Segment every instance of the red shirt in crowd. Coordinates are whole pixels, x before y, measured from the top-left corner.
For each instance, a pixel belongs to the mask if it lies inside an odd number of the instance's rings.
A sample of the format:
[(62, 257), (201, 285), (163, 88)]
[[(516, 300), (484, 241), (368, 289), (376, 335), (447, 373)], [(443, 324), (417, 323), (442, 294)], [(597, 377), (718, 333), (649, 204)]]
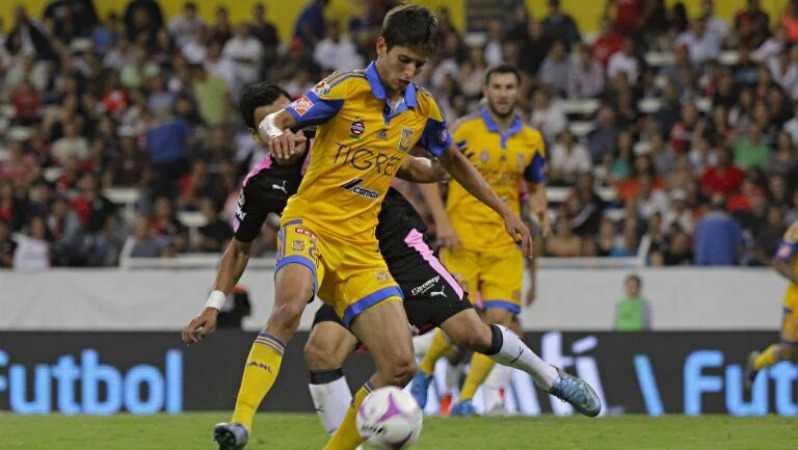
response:
[(710, 195), (718, 193), (722, 194), (728, 197), (738, 191), (744, 179), (745, 175), (744, 171), (734, 165), (730, 165), (723, 169), (713, 166), (708, 168), (701, 177), (700, 184), (703, 190)]

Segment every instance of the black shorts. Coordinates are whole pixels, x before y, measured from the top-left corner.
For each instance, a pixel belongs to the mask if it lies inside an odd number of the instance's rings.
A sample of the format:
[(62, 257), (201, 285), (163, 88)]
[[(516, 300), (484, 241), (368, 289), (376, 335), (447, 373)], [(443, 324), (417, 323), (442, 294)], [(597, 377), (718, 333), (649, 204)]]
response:
[[(457, 283), (453, 276), (448, 272), (432, 253), (428, 246), (419, 237), (421, 232), (414, 228), (402, 233), (396, 233), (397, 239), (409, 248), (407, 252), (397, 252), (395, 257), (386, 257), (386, 263), (392, 275), (404, 294), (404, 307), (410, 324), (421, 334), (439, 326), (448, 319), (460, 312), (473, 307), (467, 295)], [(313, 325), (326, 321), (332, 321), (344, 325), (331, 306), (323, 304), (314, 317)]]

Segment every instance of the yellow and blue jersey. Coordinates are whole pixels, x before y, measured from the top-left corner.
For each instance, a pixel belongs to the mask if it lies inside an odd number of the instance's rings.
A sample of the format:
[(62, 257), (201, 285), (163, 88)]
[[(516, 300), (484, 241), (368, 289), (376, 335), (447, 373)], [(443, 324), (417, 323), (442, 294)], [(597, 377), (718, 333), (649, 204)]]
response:
[[(520, 187), (523, 180), (538, 184), (545, 183), (545, 147), (541, 133), (525, 124), (520, 116), (516, 116), (508, 130), (502, 133), (489, 114), (486, 106), (479, 111), (461, 119), (453, 131), (454, 141), (460, 144), (463, 140), (471, 153), (471, 161), (501, 199), (508, 204), (516, 215), (520, 215)], [(516, 245), (511, 237), (505, 232), (503, 220), (497, 213), (471, 195), (459, 184), (453, 181), (449, 185), (447, 201), (447, 214), (460, 238), (461, 244), (466, 249), (480, 250), (502, 248)]]
[[(798, 221), (795, 221), (784, 234), (782, 240), (774, 258), (790, 263), (794, 272), (798, 273)], [(793, 287), (798, 288), (793, 283)]]
[(303, 96), (286, 107), (297, 122), (296, 128), (318, 125), (311, 161), (297, 193), (289, 201), (283, 215), (283, 223), (301, 218), (313, 222), (326, 231), (355, 241), (372, 240), (381, 203), (397, 171), (410, 150), (417, 144), (438, 157), (451, 145), (452, 140), (439, 107), (429, 93), (411, 83), (406, 87), (400, 100), (393, 106), (387, 95), (373, 61), (366, 70), (334, 74), (322, 81)]

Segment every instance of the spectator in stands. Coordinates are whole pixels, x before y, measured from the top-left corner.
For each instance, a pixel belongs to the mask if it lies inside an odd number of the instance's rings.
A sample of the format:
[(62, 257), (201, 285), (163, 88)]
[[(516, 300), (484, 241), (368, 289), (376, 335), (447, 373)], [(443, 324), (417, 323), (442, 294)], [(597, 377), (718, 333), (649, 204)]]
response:
[(26, 154), (25, 149), (24, 142), (16, 139), (10, 142), (9, 154), (8, 158), (0, 162), (0, 181), (5, 181), (14, 184), (18, 184), (22, 185), (31, 179), (36, 162), (31, 154)]
[(89, 157), (89, 148), (87, 139), (81, 135), (78, 128), (79, 126), (76, 120), (72, 119), (65, 122), (63, 126), (63, 137), (54, 142), (51, 150), (51, 154), (55, 160), (63, 164), (67, 159), (75, 158), (80, 161), (85, 160)]
[(198, 229), (199, 241), (194, 251), (202, 253), (217, 253), (227, 246), (227, 242), (233, 237), (233, 231), (229, 224), (221, 220), (218, 215), (216, 206), (210, 199), (206, 198), (201, 202), (201, 212), (207, 223)]
[(672, 127), (669, 134), (670, 146), (678, 153), (687, 151), (689, 143), (693, 140), (695, 130), (700, 126), (700, 117), (699, 112), (695, 104), (690, 101), (682, 105), (680, 117)]
[(721, 40), (716, 34), (708, 32), (705, 21), (700, 19), (696, 19), (691, 22), (690, 30), (683, 33), (677, 37), (674, 44), (677, 46), (682, 45), (687, 45), (689, 52), (691, 62), (700, 67), (708, 61), (715, 59), (719, 56), (721, 45)]
[(786, 230), (787, 226), (782, 208), (776, 207), (769, 207), (767, 214), (767, 219), (766, 223), (760, 226), (753, 238), (753, 247), (754, 259), (759, 265), (770, 266), (772, 256), (776, 254)]
[(72, 266), (83, 265), (84, 251), (83, 247), (84, 227), (78, 215), (65, 197), (57, 197), (52, 203), (51, 210), (45, 219), (47, 227), (53, 238), (53, 263), (57, 266)]
[(341, 34), (340, 28), (337, 22), (331, 22), (326, 25), (327, 32), (326, 36), (316, 45), (313, 55), (314, 61), (323, 69), (335, 72), (344, 72), (362, 68), (364, 65), (363, 58), (358, 54), (356, 45), (350, 36)]
[(788, 175), (791, 170), (798, 164), (798, 159), (796, 158), (795, 149), (792, 138), (789, 133), (785, 131), (778, 132), (776, 143), (776, 147), (772, 153), (768, 167), (768, 175)]
[(264, 65), (268, 66), (276, 59), (280, 40), (277, 28), (273, 23), (266, 20), (266, 6), (262, 3), (256, 3), (253, 9), (253, 21), (250, 25), (250, 34), (254, 37), (259, 40), (264, 50)]
[(752, 125), (749, 129), (748, 133), (735, 141), (733, 145), (734, 159), (733, 157), (734, 165), (744, 170), (755, 169), (767, 169), (770, 159), (771, 150), (763, 139), (762, 132), (758, 125)]
[(556, 145), (555, 143), (550, 149), (549, 176), (553, 183), (572, 184), (576, 179), (578, 174), (589, 172), (592, 168), (590, 156), (586, 148), (577, 142), (573, 134), (570, 130), (566, 129), (559, 134)]
[(735, 193), (740, 187), (745, 176), (743, 170), (731, 163), (731, 158), (730, 151), (725, 148), (719, 148), (716, 153), (717, 157), (716, 163), (708, 168), (706, 170), (701, 177), (700, 183), (703, 191), (708, 195), (713, 195), (720, 194), (724, 196), (729, 196)]
[(655, 214), (665, 215), (668, 211), (670, 206), (668, 196), (659, 189), (655, 189), (654, 185), (653, 176), (646, 174), (642, 174), (638, 176), (639, 184), (639, 189), (635, 200), (638, 205), (638, 211), (645, 219), (649, 219)]
[(149, 150), (153, 176), (152, 192), (153, 196), (174, 196), (177, 191), (177, 182), (187, 169), (189, 139), (192, 135), (192, 131), (187, 121), (180, 117), (171, 116), (168, 111), (159, 111), (152, 124), (146, 134), (146, 145)]
[(148, 220), (149, 225), (147, 231), (156, 236), (160, 236), (166, 239), (167, 245), (163, 250), (169, 256), (173, 256), (178, 253), (184, 253), (188, 248), (188, 228), (180, 222), (175, 213), (173, 202), (167, 197), (161, 197), (156, 199), (154, 204), (153, 213)]
[(619, 255), (625, 256), (625, 240), (618, 232), (616, 225), (609, 217), (604, 217), (600, 219), (599, 231), (597, 237), (590, 247), (589, 256), (604, 257), (615, 257)]
[[(508, 41), (516, 43), (522, 57), (518, 62), (517, 67), (523, 72), (534, 77), (536, 77), (552, 45), (552, 41), (546, 36), (541, 21), (531, 20), (528, 23), (528, 34), (523, 40), (513, 41), (508, 33)], [(505, 59), (509, 59), (508, 50), (505, 45), (504, 52)]]
[(562, 12), (560, 8), (561, 7), (560, 0), (548, 0), (549, 11), (548, 15), (544, 18), (543, 23), (544, 32), (552, 41), (561, 40), (565, 42), (569, 48), (576, 43), (581, 41), (581, 37), (577, 25), (571, 16)]
[(670, 231), (675, 225), (681, 230), (689, 234), (693, 232), (693, 212), (688, 208), (687, 197), (687, 193), (682, 189), (675, 189), (670, 192), (670, 201), (668, 210), (664, 213), (662, 223), (663, 231)]
[(714, 0), (702, 0), (702, 9), (700, 17), (706, 24), (707, 33), (715, 34), (720, 42), (723, 42), (726, 38), (728, 34), (728, 25), (725, 20), (714, 13)]
[(607, 75), (609, 79), (614, 79), (618, 73), (623, 72), (627, 75), (629, 82), (633, 84), (637, 82), (637, 79), (640, 73), (640, 63), (637, 55), (635, 52), (635, 44), (633, 38), (627, 36), (623, 38), (620, 51), (615, 53), (610, 57), (607, 70)]
[(587, 48), (584, 44), (577, 44), (570, 62), (567, 78), (567, 96), (571, 99), (597, 98), (603, 92), (605, 79), (604, 74), (604, 70), (600, 62), (593, 58)]
[(27, 233), (19, 237), (16, 242), (17, 245), (14, 251), (13, 258), (13, 268), (16, 270), (31, 270), (46, 269), (51, 266), (51, 251), (50, 244), (51, 238), (48, 234), (44, 218), (37, 216), (31, 218), (27, 228)]
[(604, 160), (605, 155), (613, 153), (617, 147), (619, 131), (615, 123), (615, 114), (612, 108), (608, 106), (602, 106), (599, 111), (597, 128), (589, 133), (587, 137), (587, 147), (591, 155), (592, 161), (594, 165), (599, 164)]
[(211, 127), (222, 127), (227, 125), (230, 120), (230, 97), (227, 84), (220, 76), (210, 72), (205, 68), (204, 63), (199, 63), (191, 64), (191, 68), (193, 77), (192, 91), (197, 103), (198, 110), (201, 117), (205, 124)]
[(155, 258), (163, 256), (168, 245), (168, 241), (165, 237), (151, 234), (151, 226), (147, 219), (143, 218), (139, 218), (136, 222), (135, 229), (135, 234), (133, 239), (132, 249), (130, 250), (129, 257), (134, 258)]
[(785, 28), (780, 26), (776, 28), (775, 32), (758, 47), (753, 52), (751, 55), (752, 60), (758, 63), (769, 63), (772, 58), (775, 57), (784, 50), (788, 50), (787, 34)]
[(496, 65), (502, 62), (504, 58), (503, 53), (503, 48), (502, 43), (504, 39), (504, 31), (501, 20), (493, 19), (488, 23), (487, 40), (484, 50), (485, 60), (487, 65), (490, 66)]
[(302, 12), (297, 21), (294, 32), (294, 39), (299, 39), (303, 44), (309, 48), (314, 48), (317, 43), (326, 35), (326, 24), (324, 18), (323, 13), (330, 0), (313, 0)]
[(33, 55), (39, 60), (56, 61), (58, 57), (46, 29), (42, 23), (36, 20), (29, 18), (26, 11), (23, 6), (17, 5), (14, 9), (14, 23), (5, 43), (6, 49), (10, 55)]
[(594, 187), (595, 180), (593, 174), (589, 171), (579, 174), (573, 189), (564, 202), (570, 227), (577, 236), (593, 237), (598, 234), (601, 219), (606, 207), (606, 204)]
[(612, 55), (621, 50), (622, 35), (614, 28), (611, 20), (606, 17), (602, 17), (600, 23), (600, 27), (599, 35), (593, 43), (590, 50), (591, 56), (597, 60), (606, 68)]
[(692, 243), (689, 235), (677, 227), (677, 229), (671, 234), (668, 245), (662, 255), (662, 265), (667, 266), (688, 265), (692, 264), (694, 257), (692, 249)]
[(642, 285), (641, 278), (635, 274), (631, 274), (626, 277), (624, 284), (625, 288), (625, 297), (619, 301), (616, 308), (615, 323), (614, 330), (623, 332), (646, 331), (651, 329), (651, 310), (647, 301), (642, 297), (641, 292)]
[(234, 286), (233, 290), (226, 298), (225, 302), (222, 306), (218, 315), (216, 324), (217, 328), (232, 328), (241, 329), (242, 319), (251, 315), (251, 305), (248, 292), (245, 287), (239, 284)]
[(539, 89), (533, 93), (532, 100), (532, 114), (530, 119), (530, 123), (533, 127), (541, 132), (547, 142), (553, 142), (558, 134), (564, 131), (568, 125), (567, 119), (564, 113), (558, 104), (552, 101), (550, 93), (544, 89)]
[(784, 177), (780, 175), (773, 175), (767, 179), (767, 192), (769, 205), (774, 207), (786, 209), (789, 205), (790, 199), (786, 181)]
[(571, 62), (568, 58), (568, 52), (565, 41), (559, 40), (555, 40), (552, 45), (540, 68), (539, 74), (541, 83), (552, 88), (555, 94), (562, 97), (566, 96), (568, 87), (569, 73), (571, 66)]
[(733, 265), (737, 264), (744, 243), (741, 225), (726, 212), (726, 203), (722, 194), (713, 194), (711, 201), (711, 210), (700, 219), (696, 227), (695, 242), (696, 253), (695, 258), (695, 265), (714, 266)]
[(260, 70), (260, 66), (264, 51), (261, 43), (249, 34), (249, 27), (245, 24), (241, 23), (236, 26), (233, 38), (227, 40), (223, 48), (223, 55), (233, 61), (234, 65), (235, 81), (235, 85), (231, 87), (234, 92), (240, 92), (240, 88), (250, 83), (257, 81)]
[(529, 37), (529, 27), (534, 21), (524, 2), (517, 2), (514, 7), (511, 16), (511, 20), (507, 27), (506, 40), (513, 41), (523, 44)]
[(183, 14), (176, 16), (169, 22), (168, 31), (175, 40), (178, 47), (185, 45), (197, 32), (201, 28), (205, 28), (205, 22), (201, 17), (197, 15), (197, 7), (196, 3), (192, 1), (184, 2), (183, 9)]
[(233, 37), (233, 28), (230, 22), (228, 9), (224, 6), (218, 6), (215, 12), (215, 20), (210, 29), (210, 39), (220, 42), (224, 45)]
[(584, 243), (581, 237), (574, 234), (569, 222), (562, 214), (558, 218), (554, 227), (556, 231), (554, 235), (545, 240), (545, 254), (548, 256), (563, 258), (564, 257), (576, 257), (583, 256), (584, 252)]
[(116, 214), (116, 206), (100, 192), (100, 185), (96, 175), (92, 173), (86, 173), (80, 179), (78, 183), (79, 193), (72, 200), (72, 206), (78, 214), (85, 229), (89, 232), (97, 232), (105, 228), (107, 222), (110, 217)]
[[(648, 150), (652, 159), (656, 174), (666, 175), (670, 174), (675, 168), (677, 159), (677, 155), (671, 146), (667, 145), (660, 132), (656, 130), (648, 135)], [(641, 142), (638, 145), (646, 143)]]
[(785, 6), (785, 10), (784, 13), (780, 19), (779, 23), (786, 31), (787, 38), (790, 43), (794, 43), (798, 42), (798, 1), (794, 0), (789, 0)]
[(4, 268), (8, 269), (13, 266), (14, 254), (17, 244), (11, 235), (11, 228), (9, 222), (1, 218), (0, 219), (0, 269)]
[(740, 44), (752, 48), (758, 47), (767, 37), (769, 33), (769, 15), (761, 9), (759, 0), (748, 0), (747, 5), (747, 9), (741, 10), (735, 17), (735, 30), (739, 37)]

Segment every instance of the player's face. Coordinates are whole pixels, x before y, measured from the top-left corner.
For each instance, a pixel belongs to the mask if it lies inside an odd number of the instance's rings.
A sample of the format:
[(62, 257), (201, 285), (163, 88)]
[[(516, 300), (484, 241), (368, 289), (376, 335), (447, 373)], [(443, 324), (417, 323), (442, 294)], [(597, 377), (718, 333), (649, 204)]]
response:
[(395, 94), (404, 90), (407, 86), (421, 71), (427, 60), (427, 57), (415, 51), (408, 47), (400, 46), (394, 46), (389, 51), (384, 38), (380, 37), (377, 42), (377, 59), (376, 66), (382, 82), (389, 94)]
[[(253, 115), (256, 126), (268, 115), (278, 111), (290, 103), (290, 99), (283, 96), (281, 96), (271, 104), (257, 107), (254, 111)], [(249, 128), (248, 130), (253, 140), (259, 145), (265, 148), (269, 145), (263, 141), (256, 129)]]
[(493, 73), (487, 84), (483, 89), (483, 94), (487, 100), (489, 109), (496, 115), (502, 118), (509, 116), (513, 113), (518, 100), (519, 90), (517, 77), (512, 73)]

